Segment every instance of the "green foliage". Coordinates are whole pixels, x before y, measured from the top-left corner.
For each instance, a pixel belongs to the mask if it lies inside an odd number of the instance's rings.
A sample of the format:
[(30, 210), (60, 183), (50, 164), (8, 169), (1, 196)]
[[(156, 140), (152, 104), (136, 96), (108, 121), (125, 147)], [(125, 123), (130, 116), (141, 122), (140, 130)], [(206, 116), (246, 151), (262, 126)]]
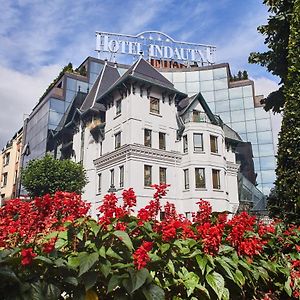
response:
[(300, 224), (300, 100), (300, 12), (300, 0), (295, 0), (294, 4), (290, 28), (289, 40), (287, 49), (288, 53), (287, 60), (288, 66), (288, 70), (284, 91), (286, 101), (285, 104), (281, 130), (279, 139), (278, 156), (278, 163), (276, 171), (277, 177), (275, 184), (276, 186), (276, 192), (269, 200), (269, 205), (272, 215), (281, 218), (287, 222), (291, 222)]
[(62, 191), (75, 192), (80, 194), (87, 183), (87, 178), (84, 170), (81, 164), (78, 164), (69, 160), (56, 160), (51, 155), (47, 155), (43, 158), (30, 161), (24, 170), (22, 170), (22, 184), (25, 188), (31, 197), (42, 196), (48, 193), (52, 195), (57, 191)]
[(39, 103), (48, 93), (55, 85), (65, 72), (69, 72), (72, 73), (74, 72), (72, 63), (70, 62), (69, 61), (68, 65), (65, 66), (59, 74), (47, 88), (41, 97), (40, 96)]
[(237, 75), (232, 76), (230, 77), (230, 81), (234, 81), (247, 80), (248, 78), (248, 74), (246, 70), (242, 71), (239, 70), (237, 74)]
[(258, 31), (265, 36), (265, 44), (268, 46), (269, 50), (261, 53), (257, 52), (251, 53), (249, 57), (249, 63), (254, 63), (266, 67), (268, 71), (281, 78), (280, 84), (284, 84), (277, 91), (270, 94), (265, 100), (265, 110), (272, 110), (274, 112), (280, 112), (285, 103), (284, 90), (287, 78), (288, 70), (288, 63), (287, 59), (288, 53), (288, 45), (290, 34), (290, 26), (293, 14), (293, 9), (294, 3), (298, 0), (264, 0), (263, 3), (268, 6), (268, 10), (271, 14), (269, 17), (267, 25), (258, 26)]

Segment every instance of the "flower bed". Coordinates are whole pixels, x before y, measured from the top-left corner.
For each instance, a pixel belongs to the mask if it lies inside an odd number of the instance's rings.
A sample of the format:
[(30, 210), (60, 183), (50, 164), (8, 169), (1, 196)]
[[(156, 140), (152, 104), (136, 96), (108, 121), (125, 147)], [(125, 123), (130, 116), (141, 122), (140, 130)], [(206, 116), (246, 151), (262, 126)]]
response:
[(57, 192), (54, 197), (46, 196), (26, 202), (16, 199), (9, 201), (6, 206), (0, 209), (0, 299), (170, 299), (177, 300), (184, 299), (299, 299), (300, 292), (299, 228), (292, 226), (287, 227), (278, 221), (266, 226), (245, 212), (228, 219), (226, 213), (214, 213), (208, 202), (200, 200), (199, 209), (193, 216), (193, 220), (189, 220), (177, 213), (174, 205), (168, 202), (163, 209), (165, 218), (158, 222), (157, 217), (161, 210), (160, 199), (166, 195), (166, 185), (154, 185), (156, 191), (152, 200), (134, 216), (132, 212), (136, 204), (136, 197), (132, 189), (123, 191), (123, 203), (119, 205), (115, 194), (106, 195), (99, 209), (99, 221), (87, 216), (89, 205), (82, 201), (78, 195), (69, 193)]

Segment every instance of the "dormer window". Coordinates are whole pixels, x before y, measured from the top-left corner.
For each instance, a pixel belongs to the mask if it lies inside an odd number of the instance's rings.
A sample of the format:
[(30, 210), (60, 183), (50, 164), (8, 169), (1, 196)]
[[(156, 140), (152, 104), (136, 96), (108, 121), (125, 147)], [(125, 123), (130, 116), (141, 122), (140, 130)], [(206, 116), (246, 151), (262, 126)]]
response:
[(121, 99), (120, 99), (116, 101), (116, 114), (117, 116), (121, 114)]
[(150, 113), (158, 114), (160, 113), (159, 108), (159, 99), (152, 97), (150, 97)]

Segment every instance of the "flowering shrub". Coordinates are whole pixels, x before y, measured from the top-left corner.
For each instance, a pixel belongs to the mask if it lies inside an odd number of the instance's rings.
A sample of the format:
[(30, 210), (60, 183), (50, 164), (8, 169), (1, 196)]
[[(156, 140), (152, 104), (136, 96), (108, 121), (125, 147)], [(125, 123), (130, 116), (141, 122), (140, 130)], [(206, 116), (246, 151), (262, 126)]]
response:
[[(300, 229), (294, 226), (287, 227), (280, 222), (265, 225), (246, 213), (242, 213), (229, 219), (226, 214), (213, 212), (209, 203), (202, 200), (198, 203), (199, 209), (190, 220), (177, 213), (174, 204), (168, 202), (162, 210), (160, 199), (166, 195), (167, 185), (155, 185), (155, 195), (148, 205), (132, 215), (137, 201), (134, 191), (130, 189), (123, 191), (123, 203), (119, 204), (115, 194), (110, 194), (105, 196), (99, 209), (99, 220), (95, 220), (86, 215), (89, 207), (78, 195), (67, 193), (56, 193), (54, 197), (46, 196), (27, 202), (15, 199), (8, 202), (6, 206), (0, 209), (0, 299), (170, 299), (174, 300), (189, 299), (298, 299), (300, 294)], [(163, 210), (165, 219), (159, 221), (156, 216)]]

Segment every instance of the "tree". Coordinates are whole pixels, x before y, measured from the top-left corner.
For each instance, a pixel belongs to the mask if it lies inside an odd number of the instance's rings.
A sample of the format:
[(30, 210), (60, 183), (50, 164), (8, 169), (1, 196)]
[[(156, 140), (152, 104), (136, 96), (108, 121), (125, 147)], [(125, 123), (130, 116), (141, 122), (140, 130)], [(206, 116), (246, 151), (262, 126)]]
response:
[(285, 95), (284, 91), (288, 72), (288, 63), (287, 59), (288, 53), (288, 45), (290, 33), (290, 28), (293, 12), (293, 7), (296, 0), (264, 0), (263, 3), (269, 6), (268, 10), (272, 15), (269, 17), (267, 25), (258, 26), (258, 31), (262, 34), (266, 36), (265, 43), (268, 46), (269, 50), (263, 53), (255, 52), (250, 54), (249, 59), (249, 63), (255, 63), (265, 67), (274, 75), (279, 76), (281, 80), (279, 84), (282, 85), (277, 91), (270, 93), (264, 101), (265, 106), (264, 107), (266, 111), (271, 110), (275, 113), (281, 112), (285, 102)]
[(80, 194), (87, 183), (87, 179), (85, 171), (81, 164), (78, 164), (69, 160), (57, 160), (50, 155), (47, 155), (43, 158), (30, 161), (24, 170), (22, 170), (22, 184), (25, 188), (31, 197), (42, 196), (48, 193), (52, 195), (57, 191), (75, 192)]
[(284, 111), (281, 130), (279, 138), (279, 142), (277, 160), (278, 158), (276, 173), (277, 177), (275, 182), (276, 190), (276, 196), (269, 199), (269, 205), (272, 216), (281, 217), (284, 221), (300, 224), (300, 0), (295, 0), (292, 13), (289, 38), (287, 50), (287, 62), (288, 68), (287, 75), (285, 79), (284, 94), (285, 100)]

